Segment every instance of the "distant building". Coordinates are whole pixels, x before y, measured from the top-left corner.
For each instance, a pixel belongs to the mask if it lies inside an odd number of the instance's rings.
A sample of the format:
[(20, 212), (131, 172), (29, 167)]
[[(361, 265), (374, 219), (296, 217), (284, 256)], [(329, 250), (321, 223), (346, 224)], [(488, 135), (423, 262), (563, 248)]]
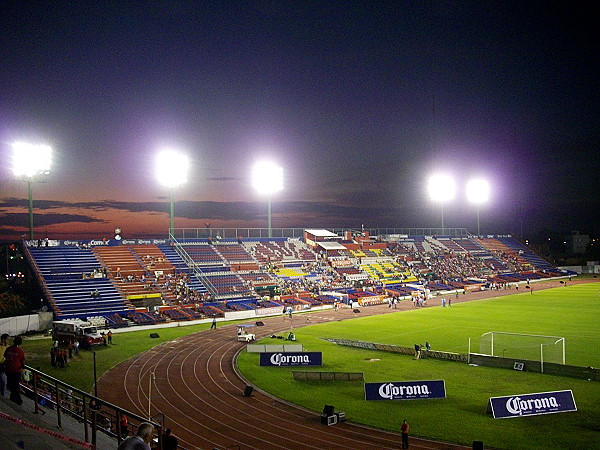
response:
[(590, 239), (589, 235), (583, 235), (578, 231), (574, 231), (569, 235), (565, 236), (565, 246), (568, 253), (577, 254), (585, 254), (587, 249), (588, 244), (590, 243)]

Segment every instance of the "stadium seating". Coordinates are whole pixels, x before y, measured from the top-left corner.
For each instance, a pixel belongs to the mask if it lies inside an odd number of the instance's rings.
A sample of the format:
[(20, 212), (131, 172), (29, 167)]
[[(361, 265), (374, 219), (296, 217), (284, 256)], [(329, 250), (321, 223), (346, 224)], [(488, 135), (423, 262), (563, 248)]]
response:
[(89, 249), (72, 246), (61, 246), (59, 247), (33, 247), (29, 249), (31, 256), (35, 262), (35, 267), (42, 286), (49, 294), (48, 300), (57, 318), (84, 318), (88, 316), (110, 314), (127, 310), (132, 307), (127, 301), (115, 288), (105, 274), (105, 269)]
[[(390, 295), (407, 296), (416, 288), (406, 285), (427, 282), (430, 289), (442, 292), (453, 289), (461, 289), (471, 284), (519, 282), (564, 275), (525, 246), (510, 237), (493, 238), (434, 236), (411, 236), (386, 244), (385, 250), (370, 243), (346, 242), (354, 250), (329, 252), (323, 263), (306, 244), (297, 239), (274, 238), (237, 241), (197, 239), (167, 244), (109, 245), (68, 245), (28, 248), (29, 259), (57, 318), (103, 317), (110, 327), (127, 326), (132, 323), (156, 323), (166, 320), (180, 321), (223, 315), (225, 311), (239, 311), (281, 305), (276, 302), (259, 301), (259, 294), (280, 292), (294, 294), (282, 297), (282, 302), (306, 307), (334, 303), (337, 298), (301, 292), (304, 288), (317, 293), (324, 290), (343, 292), (351, 286), (364, 284), (374, 287), (384, 287)], [(155, 299), (150, 305), (161, 304), (162, 315), (134, 310), (134, 300), (138, 306), (147, 299)], [(350, 292), (351, 301), (371, 294)]]

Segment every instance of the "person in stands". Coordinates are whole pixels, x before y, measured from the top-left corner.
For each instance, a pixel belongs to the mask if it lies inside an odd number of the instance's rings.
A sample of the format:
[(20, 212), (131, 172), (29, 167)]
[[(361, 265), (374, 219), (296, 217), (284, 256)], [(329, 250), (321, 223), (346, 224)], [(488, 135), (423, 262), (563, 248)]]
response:
[(139, 425), (136, 435), (130, 436), (125, 439), (119, 446), (117, 450), (151, 450), (150, 444), (152, 440), (154, 431), (154, 426), (148, 422), (144, 422)]
[(127, 415), (123, 414), (120, 419), (120, 423), (121, 435), (123, 437), (127, 437), (129, 433), (128, 424), (128, 420)]
[(162, 437), (162, 444), (163, 450), (177, 450), (178, 446), (178, 439), (173, 435), (172, 435), (171, 431), (168, 427)]

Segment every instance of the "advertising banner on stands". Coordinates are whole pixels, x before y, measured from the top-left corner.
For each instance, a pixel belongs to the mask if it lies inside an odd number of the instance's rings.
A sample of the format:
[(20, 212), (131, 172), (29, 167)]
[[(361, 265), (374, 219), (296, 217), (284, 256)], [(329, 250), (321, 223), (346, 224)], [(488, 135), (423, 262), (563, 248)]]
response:
[(365, 383), (365, 400), (404, 400), (421, 399), (446, 398), (445, 384), (444, 380), (427, 380), (425, 381), (407, 381), (391, 382)]
[(296, 352), (284, 353), (279, 352), (275, 353), (260, 353), (260, 366), (280, 366), (284, 367), (291, 366), (322, 366), (322, 352)]
[(513, 396), (495, 397), (490, 398), (488, 405), (491, 409), (494, 418), (503, 418), (520, 417), (547, 414), (577, 411), (575, 401), (571, 390), (517, 395)]

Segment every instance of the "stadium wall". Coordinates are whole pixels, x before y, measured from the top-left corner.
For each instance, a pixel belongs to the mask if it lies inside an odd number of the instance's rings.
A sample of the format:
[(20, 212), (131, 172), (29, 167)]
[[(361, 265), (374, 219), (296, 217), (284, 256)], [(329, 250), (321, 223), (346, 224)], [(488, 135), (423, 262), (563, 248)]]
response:
[(562, 266), (557, 269), (563, 270), (567, 270), (575, 272), (579, 274), (600, 274), (600, 265), (591, 263), (589, 263), (585, 266)]
[[(542, 373), (542, 365), (539, 361), (535, 361), (500, 357), (477, 354), (470, 354), (470, 363), (482, 366), (492, 367), (524, 371), (529, 372)], [(574, 366), (545, 362), (543, 365), (543, 374), (562, 376), (585, 379), (592, 381), (600, 381), (600, 369), (589, 367)], [(515, 367), (522, 367), (519, 369), (515, 369)]]
[(5, 318), (0, 319), (0, 334), (6, 333), (11, 336), (15, 336), (28, 333), (26, 332), (37, 332), (46, 330), (50, 328), (53, 320), (53, 314), (50, 312), (40, 312), (35, 314)]

